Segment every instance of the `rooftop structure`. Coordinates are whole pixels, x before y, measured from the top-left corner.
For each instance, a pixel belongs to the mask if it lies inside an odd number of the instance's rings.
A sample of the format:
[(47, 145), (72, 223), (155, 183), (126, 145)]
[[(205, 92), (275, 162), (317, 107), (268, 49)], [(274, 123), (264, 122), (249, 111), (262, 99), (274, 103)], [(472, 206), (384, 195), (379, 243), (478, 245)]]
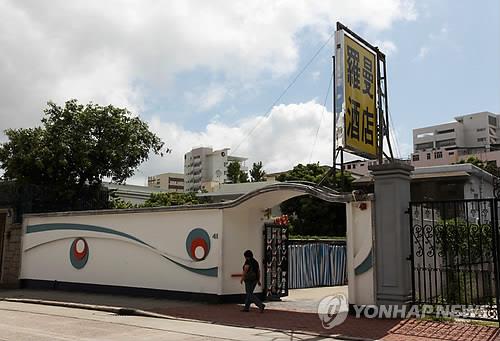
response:
[(196, 192), (205, 190), (211, 192), (216, 191), (221, 184), (230, 182), (227, 173), (227, 166), (232, 162), (236, 162), (240, 163), (240, 169), (245, 172), (249, 169), (244, 165), (247, 158), (229, 155), (229, 148), (214, 150), (209, 147), (202, 147), (193, 149), (184, 155), (184, 171), (185, 179), (184, 188), (185, 192)]
[(154, 188), (161, 189), (167, 192), (184, 192), (184, 174), (180, 173), (163, 173), (158, 175), (148, 176), (148, 187)]
[(470, 156), (475, 156), (485, 161), (496, 161), (498, 166), (500, 159), (500, 124), (499, 115), (486, 111), (456, 117), (453, 122), (446, 123), (422, 128), (413, 129), (413, 145), (412, 164), (417, 167), (452, 164), (457, 162)]

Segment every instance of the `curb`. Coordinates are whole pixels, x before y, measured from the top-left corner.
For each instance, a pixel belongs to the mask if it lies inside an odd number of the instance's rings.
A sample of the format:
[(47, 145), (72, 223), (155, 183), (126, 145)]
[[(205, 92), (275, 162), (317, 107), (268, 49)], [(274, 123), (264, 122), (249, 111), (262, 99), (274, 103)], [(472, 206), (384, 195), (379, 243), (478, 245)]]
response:
[[(211, 324), (215, 324), (215, 322), (184, 318), (150, 312), (138, 309), (124, 307), (120, 307), (96, 305), (80, 303), (66, 302), (46, 300), (22, 298), (1, 298), (0, 301), (34, 304), (70, 308), (90, 310), (112, 313), (117, 315), (126, 316), (136, 316), (158, 318), (190, 322), (204, 323)], [(294, 334), (334, 338), (339, 340), (354, 341), (375, 341), (377, 340), (364, 338), (341, 335), (323, 334), (312, 333), (304, 331), (290, 331)], [(278, 332), (291, 332), (288, 330), (283, 330), (258, 327), (260, 329)], [(244, 328), (242, 325), (230, 325), (234, 327)], [(248, 328), (257, 328), (257, 327), (253, 326)]]
[(18, 298), (4, 298), (0, 300), (1, 301), (34, 304), (52, 306), (90, 310), (106, 312), (124, 316), (138, 316), (159, 318), (170, 319), (174, 319), (176, 318), (167, 315), (159, 314), (146, 311), (138, 309), (123, 307), (105, 306), (99, 305), (95, 305), (79, 303), (65, 302), (45, 300), (34, 299)]

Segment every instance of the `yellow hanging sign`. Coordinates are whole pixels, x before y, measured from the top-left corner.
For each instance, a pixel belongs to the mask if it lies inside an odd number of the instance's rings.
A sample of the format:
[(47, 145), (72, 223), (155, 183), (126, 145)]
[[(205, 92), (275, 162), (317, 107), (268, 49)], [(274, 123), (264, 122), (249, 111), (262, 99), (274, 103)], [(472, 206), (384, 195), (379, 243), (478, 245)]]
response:
[(370, 51), (345, 34), (344, 33), (343, 60), (344, 110), (344, 148), (362, 156), (369, 157), (377, 157), (377, 130), (376, 91), (376, 72), (377, 62), (375, 54)]

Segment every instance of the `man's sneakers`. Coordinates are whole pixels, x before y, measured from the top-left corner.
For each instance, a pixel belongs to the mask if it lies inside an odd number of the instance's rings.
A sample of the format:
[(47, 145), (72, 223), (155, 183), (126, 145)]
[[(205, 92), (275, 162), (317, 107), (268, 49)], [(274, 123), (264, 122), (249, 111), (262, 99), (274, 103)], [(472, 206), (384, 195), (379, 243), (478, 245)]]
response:
[[(261, 308), (260, 306), (259, 309), (260, 313), (263, 313), (265, 308), (265, 304), (262, 304)], [(239, 311), (243, 312), (248, 312), (251, 310), (243, 308), (243, 309)]]

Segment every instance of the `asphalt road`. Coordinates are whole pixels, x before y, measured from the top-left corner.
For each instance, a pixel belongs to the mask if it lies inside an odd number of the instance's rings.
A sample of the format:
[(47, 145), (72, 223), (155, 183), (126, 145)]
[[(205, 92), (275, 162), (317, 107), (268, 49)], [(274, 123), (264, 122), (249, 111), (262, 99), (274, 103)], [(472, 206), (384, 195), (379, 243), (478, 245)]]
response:
[(41, 341), (70, 340), (118, 340), (122, 341), (133, 340), (160, 340), (164, 341), (173, 340), (273, 340), (277, 341), (286, 340), (334, 340), (316, 336), (302, 335), (291, 335), (285, 332), (226, 326), (194, 321), (131, 316), (120, 316), (106, 312), (13, 302), (0, 301), (0, 340), (18, 341), (31, 340)]

